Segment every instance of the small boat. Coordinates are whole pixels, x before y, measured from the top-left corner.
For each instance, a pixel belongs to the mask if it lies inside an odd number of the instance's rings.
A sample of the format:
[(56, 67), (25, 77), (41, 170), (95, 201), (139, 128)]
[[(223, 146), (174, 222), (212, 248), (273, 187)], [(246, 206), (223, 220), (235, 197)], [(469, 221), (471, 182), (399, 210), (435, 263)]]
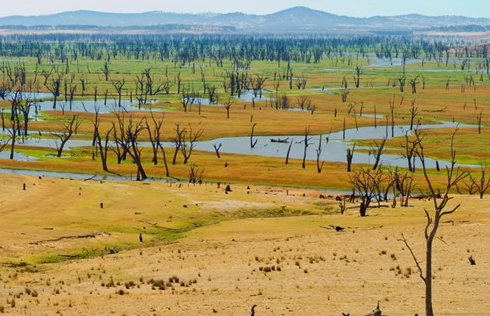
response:
[(278, 139), (270, 139), (271, 142), (278, 143), (288, 143), (289, 141), (289, 137), (288, 137), (284, 139), (276, 138)]

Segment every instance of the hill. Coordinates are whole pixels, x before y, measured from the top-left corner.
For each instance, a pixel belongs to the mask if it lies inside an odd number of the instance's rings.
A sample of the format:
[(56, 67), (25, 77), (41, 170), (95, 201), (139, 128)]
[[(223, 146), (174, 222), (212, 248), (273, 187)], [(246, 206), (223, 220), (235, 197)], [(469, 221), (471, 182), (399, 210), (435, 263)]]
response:
[(48, 26), (63, 26), (76, 25), (106, 27), (119, 27), (142, 26), (149, 27), (159, 25), (182, 25), (224, 27), (229, 30), (236, 30), (240, 32), (343, 32), (373, 32), (388, 31), (392, 32), (411, 31), (434, 28), (461, 26), (469, 25), (486, 27), (490, 25), (490, 19), (484, 18), (472, 18), (461, 16), (427, 16), (416, 14), (397, 16), (378, 16), (366, 18), (359, 18), (337, 15), (304, 7), (295, 7), (274, 13), (265, 15), (244, 14), (239, 12), (223, 14), (197, 14), (175, 13), (156, 11), (141, 13), (113, 13), (89, 11), (84, 10), (65, 12), (51, 15), (31, 16), (12, 16), (0, 18), (0, 26), (17, 26), (30, 27), (43, 25)]

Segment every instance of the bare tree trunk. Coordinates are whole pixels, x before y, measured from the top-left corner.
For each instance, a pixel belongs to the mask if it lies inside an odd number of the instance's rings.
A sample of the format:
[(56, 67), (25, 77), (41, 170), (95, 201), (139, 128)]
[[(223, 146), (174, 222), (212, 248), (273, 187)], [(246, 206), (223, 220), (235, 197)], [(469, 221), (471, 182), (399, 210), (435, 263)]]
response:
[[(425, 302), (426, 316), (434, 316), (432, 301), (432, 249), (433, 239), (435, 235), (436, 230), (433, 230), (429, 237), (426, 241), (426, 265), (425, 288)], [(437, 229), (435, 225), (433, 229)]]
[(406, 244), (419, 271), (419, 274), (425, 285), (425, 307), (427, 316), (434, 316), (432, 300), (432, 259), (433, 241), (438, 230), (440, 221), (443, 216), (454, 213), (460, 206), (459, 204), (446, 211), (447, 203), (452, 199), (449, 195), (453, 187), (456, 187), (458, 183), (468, 176), (467, 171), (461, 171), (455, 167), (456, 163), (454, 145), (454, 139), (456, 131), (452, 135), (450, 148), (451, 160), (450, 166), (446, 167), (447, 179), (445, 186), (445, 190), (442, 195), (434, 188), (427, 169), (423, 145), (422, 144), (422, 138), (418, 130), (415, 131), (416, 141), (415, 153), (421, 161), (423, 173), (434, 208), (434, 212), (431, 216), (428, 211), (424, 209), (427, 221), (424, 232), (426, 241), (426, 256), (425, 276), (419, 262), (402, 233), (402, 241)]
[(319, 144), (317, 150), (316, 148), (317, 160), (316, 159), (317, 167), (317, 172), (320, 173), (321, 173), (322, 170), (324, 165), (324, 161), (320, 163), (320, 156), (322, 152), (322, 135), (320, 135)]
[(306, 161), (307, 149), (309, 145), (309, 138), (308, 140), (309, 132), (309, 128), (307, 128), (305, 129), (304, 138), (304, 152), (302, 164), (302, 168), (305, 169), (306, 165)]
[(354, 154), (355, 148), (355, 144), (354, 144), (352, 149), (348, 148), (347, 151), (347, 155), (346, 153), (347, 159), (347, 172), (351, 172), (351, 167)]
[(252, 126), (250, 138), (250, 144), (251, 148), (254, 148), (256, 145), (258, 140), (256, 138), (255, 142), (253, 139), (254, 135), (254, 131), (255, 127), (257, 124), (258, 123), (254, 123)]

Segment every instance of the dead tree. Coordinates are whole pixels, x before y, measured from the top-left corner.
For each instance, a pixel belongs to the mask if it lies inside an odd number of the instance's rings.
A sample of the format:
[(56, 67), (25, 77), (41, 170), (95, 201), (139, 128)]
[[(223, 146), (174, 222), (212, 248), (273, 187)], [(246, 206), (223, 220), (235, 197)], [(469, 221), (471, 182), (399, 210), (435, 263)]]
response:
[(342, 88), (347, 89), (348, 87), (348, 85), (347, 80), (345, 76), (343, 76), (341, 86)]
[(286, 155), (285, 164), (287, 165), (289, 161), (289, 158), (292, 146), (294, 142), (294, 138), (293, 140), (292, 138), (288, 148)]
[(103, 171), (108, 171), (107, 162), (107, 154), (109, 147), (110, 132), (112, 131), (112, 127), (106, 135), (106, 141), (105, 146), (103, 146), (102, 137), (100, 134), (100, 121), (98, 108), (96, 107), (95, 113), (95, 117), (92, 123), (94, 127), (92, 146), (93, 146), (93, 151), (92, 156), (94, 160), (98, 150), (100, 149), (100, 153)]
[(252, 125), (250, 139), (250, 144), (251, 148), (254, 148), (256, 145), (258, 141), (258, 139), (253, 140), (254, 135), (254, 131), (255, 127), (257, 124), (258, 123), (253, 123)]
[(191, 92), (183, 91), (182, 96), (182, 104), (184, 111), (185, 112), (187, 112), (189, 110), (190, 106), (195, 103), (196, 97)]
[(346, 90), (343, 90), (341, 94), (342, 101), (344, 104), (347, 100), (348, 94), (349, 96), (350, 91), (345, 89)]
[(9, 139), (0, 139), (0, 154), (3, 150), (4, 152), (5, 147), (8, 145), (9, 141)]
[[(137, 181), (142, 181), (148, 178), (143, 166), (142, 159), (142, 149), (137, 142), (141, 132), (146, 129), (144, 122), (145, 118), (142, 119), (135, 123), (133, 123), (133, 118), (130, 116), (126, 125), (124, 115), (117, 114), (116, 116), (120, 128), (119, 133), (114, 133), (115, 137), (115, 141), (126, 153), (130, 155), (137, 168)], [(125, 137), (121, 137), (122, 134)]]
[(414, 119), (418, 113), (418, 107), (415, 107), (415, 104), (416, 100), (413, 100), (411, 104), (410, 113), (410, 130), (413, 130)]
[(68, 122), (62, 123), (62, 132), (58, 133), (52, 133), (52, 135), (58, 138), (60, 142), (61, 143), (56, 142), (57, 153), (57, 157), (61, 157), (64, 147), (75, 132), (76, 134), (81, 122), (75, 114)]
[(307, 83), (307, 79), (304, 77), (300, 78), (298, 78), (295, 83), (295, 85), (298, 89), (299, 90), (303, 89), (303, 91), (306, 87)]
[(193, 130), (192, 125), (191, 127), (190, 124), (188, 129), (184, 128), (183, 131), (181, 141), (181, 145), (180, 147), (182, 155), (184, 159), (183, 163), (186, 164), (190, 158), (198, 140), (202, 135), (204, 131), (200, 129), (196, 131)]
[[(82, 92), (82, 96), (84, 96), (85, 95), (86, 87), (88, 83), (88, 79), (84, 77), (83, 77), (79, 79), (81, 84)], [(84, 76), (83, 73), (82, 76)]]
[(162, 154), (164, 164), (166, 171), (166, 176), (169, 177), (170, 175), (169, 169), (166, 157), (166, 153), (164, 148), (162, 144), (162, 130), (164, 119), (164, 112), (159, 119), (156, 118), (154, 112), (150, 110), (151, 117), (153, 124), (153, 129), (149, 126), (148, 120), (145, 120), (147, 130), (152, 148), (153, 156), (152, 161), (156, 166), (158, 163), (158, 152), (160, 151)]
[(379, 142), (376, 140), (374, 140), (374, 144), (371, 148), (371, 151), (374, 157), (375, 161), (372, 169), (375, 170), (378, 168), (381, 158), (382, 155), (385, 151), (385, 146), (387, 139), (388, 138), (384, 138)]
[[(96, 142), (96, 147), (98, 148), (102, 165), (102, 169), (107, 172), (109, 171), (107, 163), (110, 138), (111, 133), (113, 132), (114, 126), (114, 125), (106, 132), (104, 136), (100, 134), (100, 122), (95, 123), (94, 121), (94, 127)], [(98, 121), (98, 117), (96, 120)]]
[(164, 82), (163, 80), (162, 86), (163, 89), (166, 95), (170, 94), (170, 90), (173, 85), (173, 82), (169, 80), (168, 75), (165, 80)]
[(161, 135), (160, 131), (163, 124), (163, 118), (160, 122), (156, 122), (152, 111), (153, 122), (154, 124), (153, 129), (150, 125), (147, 119), (145, 119), (146, 131), (147, 129), (149, 139), (150, 141), (152, 152), (152, 163), (155, 165), (159, 164), (158, 163), (158, 156), (159, 150), (158, 143)]
[(454, 149), (454, 140), (457, 128), (451, 137), (450, 152), (451, 161), (449, 166), (446, 166), (446, 179), (442, 195), (434, 185), (430, 173), (426, 165), (426, 159), (421, 135), (419, 131), (414, 132), (417, 139), (417, 144), (415, 152), (421, 163), (424, 177), (430, 198), (433, 204), (433, 211), (431, 215), (427, 209), (424, 209), (427, 221), (424, 232), (426, 242), (425, 253), (425, 271), (421, 268), (421, 263), (415, 255), (406, 238), (402, 235), (402, 240), (408, 248), (417, 267), (421, 278), (425, 285), (425, 308), (427, 316), (434, 316), (432, 300), (432, 284), (433, 278), (432, 271), (432, 258), (433, 242), (435, 238), (442, 218), (447, 215), (454, 213), (460, 206), (460, 204), (449, 206), (448, 204), (451, 200), (450, 194), (453, 189), (457, 187), (458, 183), (468, 176), (468, 172), (460, 170), (456, 165), (456, 153)]
[(29, 91), (28, 93), (21, 96), (21, 102), (18, 102), (17, 106), (16, 106), (18, 113), (20, 113), (22, 117), (22, 136), (25, 137), (28, 135), (28, 127), (30, 118), (29, 116), (32, 108), (36, 106), (36, 102), (29, 98)]
[(142, 104), (147, 104), (148, 100), (148, 96), (149, 92), (148, 88), (149, 88), (147, 81), (147, 77), (143, 74), (139, 75), (137, 75), (135, 80), (136, 88), (136, 98), (138, 101), (138, 105), (140, 108)]
[(175, 148), (173, 157), (172, 162), (173, 166), (174, 164), (175, 166), (178, 153), (179, 152), (183, 142), (184, 132), (185, 134), (185, 128), (183, 129), (182, 130), (179, 123), (177, 123), (175, 129), (175, 137), (172, 138), (172, 142), (174, 143)]
[(406, 84), (406, 79), (405, 75), (401, 75), (403, 76), (398, 77), (397, 80), (399, 84), (399, 88), (400, 92), (404, 92), (405, 82)]
[(105, 77), (105, 81), (109, 81), (109, 72), (110, 74), (109, 62), (107, 61), (105, 61), (103, 66), (102, 71)]
[[(392, 100), (390, 100), (390, 109), (391, 127), (391, 131), (392, 137), (394, 137), (395, 121), (395, 97), (394, 95)], [(403, 101), (403, 96), (401, 101), (402, 103)]]
[(219, 152), (222, 146), (221, 142), (219, 145), (213, 144), (213, 147), (215, 151), (218, 158), (219, 160), (220, 158), (220, 152)]
[(204, 172), (204, 170), (200, 169), (199, 168), (197, 165), (193, 164), (192, 163), (189, 167), (189, 183), (195, 184), (198, 183), (202, 183)]
[(263, 86), (267, 79), (267, 77), (266, 76), (262, 74), (263, 75), (256, 74), (256, 77), (253, 84), (252, 83), (253, 93), (255, 97), (257, 97), (257, 93), (261, 98), (262, 96), (262, 92)]
[(24, 101), (24, 94), (21, 88), (17, 88), (15, 92), (12, 92), (12, 95), (9, 101), (11, 106), (10, 114), (11, 128), (12, 126), (11, 136), (13, 136), (12, 131), (15, 135), (15, 138), (11, 140), (14, 147), (15, 143), (16, 137), (21, 135), (22, 127), (20, 115), (20, 109)]
[(320, 135), (320, 137), (318, 147), (316, 150), (317, 159), (316, 160), (317, 168), (317, 172), (320, 173), (321, 173), (325, 162), (323, 160), (320, 164), (320, 158), (322, 151), (322, 135)]
[(374, 170), (367, 169), (361, 168), (360, 170), (354, 171), (354, 174), (350, 177), (350, 181), (353, 186), (354, 192), (360, 197), (361, 201), (359, 208), (360, 216), (362, 217), (366, 216), (367, 211), (372, 201), (377, 195), (377, 189), (381, 182), (385, 180), (385, 177), (381, 168)]
[[(129, 142), (126, 136), (126, 132), (125, 119), (124, 114), (120, 114), (116, 113), (117, 127), (114, 122), (112, 123), (113, 127), (112, 129), (114, 142), (114, 146), (112, 147), (112, 151), (116, 154), (117, 158), (117, 163), (120, 164), (126, 160), (127, 155), (127, 151), (130, 146), (128, 142)], [(124, 142), (124, 146), (120, 144)]]
[(123, 79), (124, 80), (113, 81), (112, 84), (116, 90), (116, 91), (118, 95), (118, 107), (121, 107), (122, 91), (125, 84), (125, 80)]
[(233, 103), (234, 102), (230, 99), (232, 98), (228, 98), (228, 99), (225, 103), (224, 101), (224, 106), (226, 111), (227, 119), (231, 118), (230, 117), (230, 110)]
[(482, 111), (480, 111), (480, 112), (477, 116), (478, 133), (479, 134), (481, 134), (482, 118)]
[(381, 207), (381, 201), (387, 201), (388, 199), (389, 194), (393, 187), (394, 182), (393, 175), (392, 173), (388, 172), (384, 174), (384, 178), (376, 184), (376, 199), (378, 203), (378, 207)]
[(175, 80), (177, 84), (177, 94), (180, 94), (181, 92), (181, 84), (182, 86), (181, 81), (182, 83), (181, 73), (179, 72), (177, 76), (176, 75)]
[(77, 88), (77, 85), (75, 85), (72, 83), (70, 83), (69, 92), (69, 102), (70, 112), (72, 109), (72, 105), (74, 98), (75, 93)]
[(408, 169), (411, 172), (415, 172), (415, 159), (416, 157), (415, 150), (418, 144), (418, 143), (421, 139), (414, 138), (416, 139), (411, 140), (409, 137), (408, 132), (405, 136), (405, 143), (401, 145), (405, 152), (402, 156), (407, 159)]
[(52, 79), (51, 83), (46, 85), (46, 88), (50, 91), (53, 96), (53, 109), (56, 109), (57, 101), (57, 100), (60, 95), (61, 81), (62, 81), (61, 76), (59, 73), (57, 76)]
[(356, 67), (355, 72), (356, 70), (356, 76), (355, 74), (354, 79), (355, 87), (358, 88), (359, 88), (360, 84), (360, 75), (362, 74), (362, 70), (361, 67), (357, 66)]
[(299, 108), (302, 110), (309, 110), (311, 106), (311, 102), (309, 98), (306, 96), (299, 96), (296, 100)]
[[(408, 203), (411, 193), (415, 187), (414, 181), (413, 174), (408, 172), (402, 173), (396, 168), (392, 173), (393, 183), (393, 188), (400, 194), (401, 198), (401, 207), (408, 207)], [(397, 198), (395, 193), (394, 200)]]
[(216, 103), (217, 101), (217, 90), (216, 86), (206, 86), (206, 90), (208, 95), (209, 103), (212, 104)]
[(353, 159), (355, 148), (355, 143), (352, 148), (353, 149), (347, 148), (346, 152), (347, 164), (347, 172), (351, 172), (352, 161)]
[(481, 165), (480, 174), (479, 178), (475, 178), (472, 174), (469, 174), (469, 180), (471, 185), (479, 195), (480, 199), (483, 199), (484, 195), (490, 187), (490, 177), (487, 178), (486, 167), (486, 165), (482, 164)]
[(309, 135), (309, 128), (305, 128), (304, 137), (304, 151), (302, 163), (302, 168), (305, 169), (306, 165), (307, 148), (308, 148), (310, 144), (309, 141), (310, 140)]
[(416, 87), (418, 80), (418, 78), (419, 76), (414, 77), (416, 78), (410, 79), (409, 83), (410, 82), (412, 94), (416, 94), (417, 93), (417, 89)]
[(11, 128), (9, 131), (9, 140), (6, 142), (10, 141), (10, 154), (9, 159), (12, 160), (14, 159), (14, 152), (16, 143), (18, 136), (18, 129), (16, 125), (18, 123), (14, 120), (12, 121), (11, 122)]

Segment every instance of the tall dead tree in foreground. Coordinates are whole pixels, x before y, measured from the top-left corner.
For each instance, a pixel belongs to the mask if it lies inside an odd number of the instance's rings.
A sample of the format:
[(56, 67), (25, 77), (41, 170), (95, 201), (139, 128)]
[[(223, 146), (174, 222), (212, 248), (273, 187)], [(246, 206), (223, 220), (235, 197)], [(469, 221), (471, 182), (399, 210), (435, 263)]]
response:
[(425, 271), (421, 268), (421, 263), (417, 258), (405, 237), (402, 235), (402, 240), (408, 248), (417, 267), (421, 278), (425, 285), (425, 308), (427, 316), (434, 316), (432, 300), (432, 282), (433, 278), (432, 271), (432, 256), (433, 242), (436, 236), (439, 226), (442, 217), (454, 213), (460, 206), (460, 204), (448, 206), (451, 199), (450, 192), (455, 189), (458, 183), (468, 176), (468, 172), (460, 170), (456, 165), (456, 153), (454, 149), (454, 140), (457, 129), (452, 135), (450, 147), (450, 154), (451, 160), (449, 166), (446, 166), (446, 178), (444, 191), (442, 195), (434, 185), (432, 180), (426, 163), (426, 159), (424, 149), (422, 142), (423, 138), (418, 130), (415, 131), (416, 142), (415, 153), (420, 160), (425, 181), (426, 182), (430, 199), (433, 203), (433, 209), (432, 214), (426, 209), (424, 209), (427, 221), (424, 232), (426, 241)]

